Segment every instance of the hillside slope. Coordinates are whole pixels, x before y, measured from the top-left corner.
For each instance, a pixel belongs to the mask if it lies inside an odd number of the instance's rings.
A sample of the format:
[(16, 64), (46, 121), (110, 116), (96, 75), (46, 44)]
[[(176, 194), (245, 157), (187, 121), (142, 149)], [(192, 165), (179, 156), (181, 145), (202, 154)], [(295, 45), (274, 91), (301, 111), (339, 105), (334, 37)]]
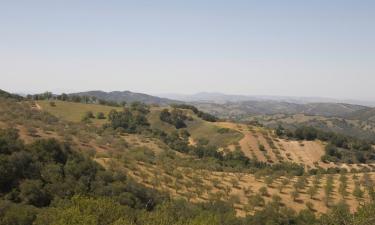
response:
[[(369, 179), (374, 179), (374, 174), (364, 172), (373, 170), (371, 165), (351, 165), (359, 169), (354, 173), (343, 173), (343, 175), (312, 175), (303, 172), (296, 175), (294, 172), (301, 172), (300, 167), (291, 162), (301, 163), (306, 168), (347, 166), (342, 164), (325, 164), (319, 161), (325, 143), (317, 141), (303, 141), (299, 142), (275, 137), (272, 130), (256, 126), (224, 122), (209, 122), (200, 120), (187, 110), (187, 114), (192, 117), (192, 121), (186, 121), (187, 128), (182, 128), (189, 131), (193, 140), (189, 145), (195, 145), (204, 134), (209, 141), (216, 140), (212, 145), (220, 143), (224, 158), (215, 158), (210, 155), (199, 157), (191, 152), (179, 152), (176, 147), (165, 143), (164, 139), (152, 135), (152, 130), (147, 129), (143, 132), (128, 133), (117, 131), (108, 127), (104, 129), (93, 119), (92, 123), (76, 121), (75, 118), (86, 110), (104, 110), (109, 108), (91, 104), (55, 102), (55, 106), (51, 106), (48, 102), (38, 102), (41, 108), (32, 108), (32, 102), (24, 102), (18, 103), (6, 100), (0, 100), (0, 128), (18, 128), (21, 139), (28, 143), (46, 138), (52, 138), (69, 143), (80, 152), (93, 159), (109, 171), (124, 172), (128, 178), (151, 189), (168, 194), (174, 199), (182, 198), (192, 203), (203, 203), (221, 201), (228, 203), (240, 217), (251, 216), (276, 203), (281, 207), (289, 207), (297, 212), (305, 210), (307, 203), (314, 213), (325, 213), (336, 203), (344, 199), (350, 204), (350, 208), (353, 212), (359, 204), (366, 202), (369, 196), (367, 191)], [(160, 120), (161, 107), (151, 107), (148, 116), (151, 128), (162, 129), (172, 134), (182, 130)], [(354, 196), (353, 191), (357, 187), (364, 191), (362, 196)], [(325, 188), (330, 182), (334, 183), (327, 199)], [(252, 161), (247, 161), (237, 151), (243, 152)], [(341, 188), (343, 181), (345, 185), (345, 194)], [(316, 191), (310, 195), (310, 189)], [(71, 117), (72, 112), (75, 112), (75, 117)], [(121, 107), (113, 109), (120, 111)]]
[(357, 111), (353, 112), (346, 116), (346, 118), (351, 119), (365, 121), (375, 122), (375, 108), (367, 108), (369, 109), (364, 109)]
[(362, 110), (344, 117), (334, 117), (314, 116), (302, 114), (297, 114), (289, 115), (285, 114), (265, 115), (260, 115), (245, 117), (240, 120), (243, 122), (252, 122), (256, 121), (270, 128), (276, 128), (279, 124), (289, 129), (295, 129), (302, 126), (309, 126), (317, 128), (325, 131), (329, 131), (368, 140), (374, 142), (375, 140), (375, 121), (372, 121), (372, 110)]

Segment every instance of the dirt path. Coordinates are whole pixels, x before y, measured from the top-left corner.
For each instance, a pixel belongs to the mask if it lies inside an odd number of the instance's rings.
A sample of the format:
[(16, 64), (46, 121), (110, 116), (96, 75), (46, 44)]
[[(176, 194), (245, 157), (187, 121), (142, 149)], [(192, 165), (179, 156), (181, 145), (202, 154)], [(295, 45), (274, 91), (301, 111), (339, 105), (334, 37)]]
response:
[(35, 105), (38, 110), (42, 110), (42, 107), (37, 103), (35, 103)]
[(42, 109), (42, 107), (36, 102), (31, 102), (30, 105), (31, 103), (31, 108), (37, 110), (41, 111)]

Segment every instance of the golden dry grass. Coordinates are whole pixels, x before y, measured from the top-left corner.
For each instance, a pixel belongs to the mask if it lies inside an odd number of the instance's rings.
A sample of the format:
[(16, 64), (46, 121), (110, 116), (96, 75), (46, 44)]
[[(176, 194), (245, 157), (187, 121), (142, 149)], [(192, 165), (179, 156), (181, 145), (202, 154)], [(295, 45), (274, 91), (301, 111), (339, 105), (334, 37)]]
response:
[[(120, 107), (113, 107), (95, 104), (87, 104), (70, 102), (60, 101), (54, 101), (56, 106), (51, 106), (49, 101), (38, 101), (36, 102), (41, 108), (41, 109), (46, 111), (64, 120), (72, 122), (80, 122), (85, 114), (85, 113), (89, 111), (93, 112), (94, 116), (99, 112), (103, 112), (107, 116), (110, 111), (114, 109), (116, 110), (120, 110)], [(99, 125), (103, 124), (108, 120), (102, 119), (101, 120), (94, 118), (96, 119), (92, 119), (93, 123)]]

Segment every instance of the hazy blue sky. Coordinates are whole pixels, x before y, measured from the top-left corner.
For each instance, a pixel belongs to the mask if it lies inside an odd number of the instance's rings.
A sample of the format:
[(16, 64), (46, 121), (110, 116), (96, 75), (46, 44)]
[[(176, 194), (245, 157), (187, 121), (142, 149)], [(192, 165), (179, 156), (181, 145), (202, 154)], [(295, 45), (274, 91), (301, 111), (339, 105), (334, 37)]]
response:
[(238, 0), (222, 1), (218, 0), (160, 1), (155, 0), (143, 1), (110, 0), (102, 1), (57, 0), (39, 1), (0, 0), (0, 88), (15, 92), (66, 91), (75, 91), (95, 89), (108, 90), (129, 90), (150, 93), (191, 93), (203, 91), (260, 95), (307, 96), (365, 99), (375, 99), (375, 1), (371, 0), (274, 0), (242, 1)]

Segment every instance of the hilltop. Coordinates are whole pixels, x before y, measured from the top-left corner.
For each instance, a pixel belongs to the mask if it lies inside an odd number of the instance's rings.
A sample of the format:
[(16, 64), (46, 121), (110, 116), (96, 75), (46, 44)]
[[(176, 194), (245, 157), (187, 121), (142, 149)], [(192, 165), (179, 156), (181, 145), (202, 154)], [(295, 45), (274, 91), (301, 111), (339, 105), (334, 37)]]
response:
[(110, 92), (98, 91), (88, 91), (86, 92), (72, 93), (69, 95), (87, 96), (92, 97), (96, 97), (97, 99), (101, 99), (103, 100), (117, 102), (117, 103), (126, 102), (130, 103), (133, 102), (141, 102), (147, 104), (167, 105), (175, 103), (178, 103), (179, 101), (163, 98), (158, 97), (141, 93), (137, 93), (129, 91), (114, 91)]

